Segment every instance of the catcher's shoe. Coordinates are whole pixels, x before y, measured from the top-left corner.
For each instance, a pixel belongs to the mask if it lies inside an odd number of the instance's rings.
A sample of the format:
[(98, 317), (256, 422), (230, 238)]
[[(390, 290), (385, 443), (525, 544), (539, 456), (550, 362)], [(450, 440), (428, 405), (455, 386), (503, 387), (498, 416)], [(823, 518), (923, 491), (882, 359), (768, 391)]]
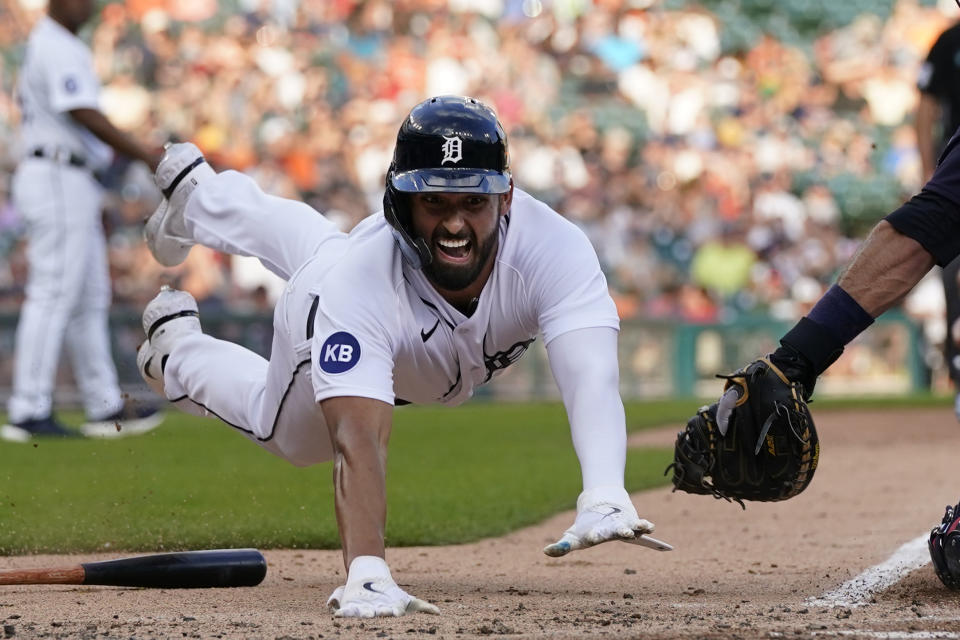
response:
[(146, 307), (143, 314), (143, 327), (147, 337), (138, 350), (137, 359), (138, 370), (151, 389), (161, 396), (165, 398), (163, 376), (167, 360), (178, 338), (188, 334), (201, 332), (197, 304), (192, 295), (187, 292), (164, 286), (159, 293)]
[(200, 182), (215, 175), (213, 169), (208, 165), (199, 149), (192, 143), (168, 144), (155, 174), (155, 182), (165, 197), (146, 223), (144, 234), (146, 244), (157, 261), (165, 266), (176, 266), (184, 261), (195, 242), (189, 237), (184, 220), (184, 210), (190, 196)]

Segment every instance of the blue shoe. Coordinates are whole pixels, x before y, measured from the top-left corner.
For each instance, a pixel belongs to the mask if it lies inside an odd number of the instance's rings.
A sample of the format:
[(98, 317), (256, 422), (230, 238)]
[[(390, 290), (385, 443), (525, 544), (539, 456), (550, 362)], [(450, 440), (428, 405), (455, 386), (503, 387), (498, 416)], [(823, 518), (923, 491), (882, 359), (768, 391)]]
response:
[(164, 418), (164, 413), (152, 406), (143, 406), (125, 405), (121, 410), (100, 420), (90, 421), (81, 426), (81, 431), (85, 436), (95, 438), (115, 438), (142, 434), (152, 430), (161, 424)]
[(12, 442), (29, 442), (33, 437), (50, 438), (81, 438), (81, 434), (67, 428), (59, 422), (52, 415), (45, 418), (28, 420), (17, 423), (3, 425), (0, 429), (0, 439)]

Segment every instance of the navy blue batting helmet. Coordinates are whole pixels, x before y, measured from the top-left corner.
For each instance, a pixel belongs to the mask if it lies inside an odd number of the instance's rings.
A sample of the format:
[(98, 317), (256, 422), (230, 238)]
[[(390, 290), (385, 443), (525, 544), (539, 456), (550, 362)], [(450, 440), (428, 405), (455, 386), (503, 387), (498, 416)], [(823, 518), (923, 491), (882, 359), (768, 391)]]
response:
[(412, 230), (410, 207), (404, 194), (430, 192), (454, 192), (500, 194), (510, 191), (511, 177), (506, 135), (493, 110), (474, 98), (458, 96), (438, 96), (416, 105), (402, 124), (398, 133), (393, 160), (387, 173), (384, 200), (384, 212), (405, 257), (417, 267), (429, 264), (433, 257), (424, 240), (416, 237)]

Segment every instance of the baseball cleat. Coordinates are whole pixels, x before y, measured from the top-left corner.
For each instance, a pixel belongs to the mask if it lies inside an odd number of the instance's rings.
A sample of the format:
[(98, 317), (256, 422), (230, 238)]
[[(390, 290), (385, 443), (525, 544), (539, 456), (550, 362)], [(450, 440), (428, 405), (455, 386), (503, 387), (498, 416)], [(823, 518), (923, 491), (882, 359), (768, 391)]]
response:
[(0, 427), (0, 439), (10, 442), (17, 442), (21, 443), (30, 441), (35, 437), (66, 438), (78, 438), (80, 434), (65, 427), (51, 415), (45, 418), (37, 419), (31, 419), (16, 423), (6, 424)]
[(165, 397), (163, 386), (163, 374), (167, 360), (178, 338), (188, 334), (202, 332), (201, 328), (196, 300), (187, 292), (164, 286), (159, 293), (146, 307), (143, 314), (143, 327), (147, 337), (138, 350), (137, 357), (137, 368), (149, 387), (160, 396)]
[(215, 175), (213, 169), (208, 165), (199, 149), (192, 143), (167, 144), (155, 175), (155, 182), (163, 194), (164, 199), (147, 221), (144, 231), (145, 242), (157, 261), (166, 266), (176, 266), (184, 261), (194, 243), (187, 232), (184, 219), (184, 212), (188, 199), (200, 182)]
[(171, 224), (171, 217), (169, 203), (163, 199), (152, 215), (147, 219), (144, 229), (144, 239), (147, 246), (156, 260), (163, 266), (172, 267), (181, 264), (186, 258), (194, 242), (184, 237), (174, 234), (167, 230)]
[(125, 405), (122, 409), (111, 415), (100, 420), (89, 421), (81, 426), (81, 431), (86, 437), (107, 438), (115, 438), (142, 434), (152, 430), (161, 424), (165, 418), (163, 412), (149, 406), (137, 407), (130, 405)]

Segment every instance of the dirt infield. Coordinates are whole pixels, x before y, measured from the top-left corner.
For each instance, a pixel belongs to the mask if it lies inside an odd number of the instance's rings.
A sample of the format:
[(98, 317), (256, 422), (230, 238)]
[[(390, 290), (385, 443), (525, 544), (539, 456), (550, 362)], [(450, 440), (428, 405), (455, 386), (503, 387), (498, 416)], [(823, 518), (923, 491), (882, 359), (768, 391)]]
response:
[[(92, 638), (407, 638), (416, 637), (463, 638), (505, 635), (535, 638), (774, 638), (779, 637), (960, 638), (960, 595), (944, 589), (927, 563), (883, 590), (869, 591), (876, 574), (860, 575), (912, 541), (915, 558), (918, 540), (942, 515), (944, 505), (960, 498), (956, 458), (960, 427), (949, 409), (896, 411), (816, 413), (823, 451), (819, 471), (807, 492), (787, 503), (738, 505), (662, 489), (633, 495), (641, 515), (658, 523), (657, 536), (674, 544), (676, 551), (660, 553), (617, 542), (552, 560), (539, 551), (573, 521), (570, 512), (502, 538), (454, 547), (390, 549), (388, 554), (396, 579), (410, 591), (439, 605), (443, 615), (357, 621), (334, 620), (324, 608), (325, 599), (344, 577), (339, 551), (267, 551), (268, 576), (260, 587), (228, 590), (148, 590), (99, 587), (0, 587), (1, 637)], [(37, 556), (3, 558), (0, 566), (16, 568), (101, 559)], [(631, 441), (637, 446), (672, 443), (673, 428), (640, 434)]]

